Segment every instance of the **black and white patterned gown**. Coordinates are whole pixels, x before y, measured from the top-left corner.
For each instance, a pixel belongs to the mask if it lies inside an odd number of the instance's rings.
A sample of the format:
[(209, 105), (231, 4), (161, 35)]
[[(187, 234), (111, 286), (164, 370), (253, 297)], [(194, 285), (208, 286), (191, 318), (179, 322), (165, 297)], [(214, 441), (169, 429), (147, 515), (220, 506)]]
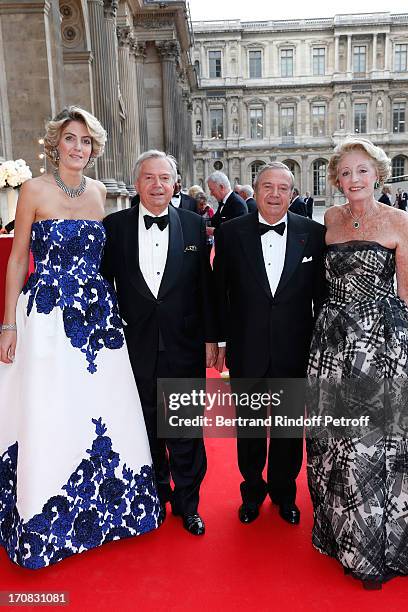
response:
[[(308, 479), (314, 510), (313, 544), (318, 550), (335, 558), (356, 577), (365, 580), (384, 581), (396, 575), (408, 575), (408, 439), (401, 437), (388, 437), (372, 431), (359, 437), (341, 438), (307, 438), (308, 464)], [(408, 377), (408, 310), (405, 303), (394, 293), (395, 251), (374, 242), (352, 241), (347, 243), (329, 245), (326, 255), (326, 271), (330, 289), (329, 297), (318, 319), (311, 347), (309, 374), (324, 379), (341, 380), (354, 378), (403, 380)]]

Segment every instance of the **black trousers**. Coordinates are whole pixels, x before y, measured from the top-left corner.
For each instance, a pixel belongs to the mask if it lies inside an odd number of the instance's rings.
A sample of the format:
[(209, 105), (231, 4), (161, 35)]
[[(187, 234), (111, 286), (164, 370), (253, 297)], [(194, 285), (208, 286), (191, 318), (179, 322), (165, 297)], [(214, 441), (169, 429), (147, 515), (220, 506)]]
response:
[[(301, 468), (303, 456), (303, 441), (302, 437), (295, 438), (271, 437), (269, 441), (269, 448), (266, 428), (259, 428), (250, 432), (253, 437), (248, 437), (248, 430), (237, 428), (237, 449), (239, 470), (243, 478), (240, 488), (243, 502), (250, 505), (260, 505), (268, 494), (275, 503), (294, 503), (296, 498), (296, 480)], [(267, 379), (276, 376), (271, 367), (264, 376), (264, 380), (260, 379), (254, 387), (245, 389), (250, 393), (258, 392), (263, 393), (268, 391)], [(260, 409), (255, 414), (246, 407), (237, 406), (237, 415), (250, 418), (267, 416), (267, 409)], [(242, 390), (242, 384), (232, 382), (233, 390)], [(263, 477), (263, 472), (267, 461), (267, 478), (266, 483)]]
[[(164, 351), (159, 351), (158, 356), (155, 377), (150, 379), (135, 377), (140, 397), (145, 420), (156, 477), (159, 498), (162, 504), (170, 500), (174, 510), (182, 515), (196, 513), (198, 508), (200, 486), (206, 472), (207, 465), (205, 448), (203, 439), (171, 438), (166, 439), (158, 438), (157, 433), (157, 379), (177, 377), (173, 371)], [(172, 491), (170, 484), (171, 477), (174, 484), (174, 491)]]

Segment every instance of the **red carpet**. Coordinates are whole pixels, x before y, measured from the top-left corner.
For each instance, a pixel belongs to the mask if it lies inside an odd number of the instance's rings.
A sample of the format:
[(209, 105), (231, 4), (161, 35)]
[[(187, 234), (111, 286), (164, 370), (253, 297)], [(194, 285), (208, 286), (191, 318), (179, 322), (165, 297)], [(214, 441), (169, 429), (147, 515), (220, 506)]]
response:
[(72, 557), (53, 567), (37, 571), (24, 570), (11, 564), (1, 548), (0, 555), (0, 591), (64, 591), (69, 593), (70, 601), (69, 610), (93, 610), (157, 612), (162, 610), (191, 611), (199, 608), (207, 611), (248, 610), (264, 611), (283, 609), (289, 612), (323, 610), (356, 610), (363, 612), (382, 610), (392, 612), (405, 609), (408, 579), (399, 578), (385, 585), (381, 592), (365, 592), (357, 581), (345, 576), (337, 563), (314, 550), (310, 542), (312, 517), (304, 470), (299, 481), (298, 503), (302, 512), (301, 524), (297, 527), (289, 526), (279, 518), (277, 510), (269, 501), (265, 501), (259, 520), (248, 526), (240, 525), (236, 511), (240, 503), (239, 488), (240, 479), (235, 460), (235, 440), (211, 439), (207, 442), (208, 471), (202, 490), (201, 512), (206, 521), (207, 533), (204, 537), (193, 537), (183, 530), (180, 519), (169, 515), (163, 526), (154, 533), (121, 542), (114, 542), (96, 550)]

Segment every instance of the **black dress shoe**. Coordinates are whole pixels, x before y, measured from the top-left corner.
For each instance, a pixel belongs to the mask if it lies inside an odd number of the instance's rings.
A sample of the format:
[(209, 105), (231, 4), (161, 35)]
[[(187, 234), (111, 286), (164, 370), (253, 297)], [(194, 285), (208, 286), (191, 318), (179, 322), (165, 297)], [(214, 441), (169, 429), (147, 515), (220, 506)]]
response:
[(239, 508), (238, 513), (239, 520), (244, 524), (248, 524), (252, 522), (258, 518), (259, 514), (259, 508), (255, 505), (242, 504)]
[(299, 524), (300, 518), (300, 512), (295, 504), (281, 504), (279, 507), (279, 514), (281, 518), (290, 524), (295, 525)]
[(158, 516), (158, 527), (160, 527), (164, 522), (166, 518), (166, 506), (165, 504), (161, 504)]
[(204, 535), (205, 531), (205, 526), (204, 522), (199, 514), (185, 515), (183, 517), (183, 525), (186, 530), (190, 533), (194, 535)]

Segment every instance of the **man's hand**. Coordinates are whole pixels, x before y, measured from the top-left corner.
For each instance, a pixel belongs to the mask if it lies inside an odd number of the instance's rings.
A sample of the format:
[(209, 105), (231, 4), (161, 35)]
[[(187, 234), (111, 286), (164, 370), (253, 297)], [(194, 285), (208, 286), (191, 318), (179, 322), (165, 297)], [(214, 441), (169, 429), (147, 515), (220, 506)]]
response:
[(217, 360), (215, 364), (215, 368), (221, 373), (223, 371), (224, 367), (225, 357), (226, 351), (226, 347), (219, 347), (218, 350), (218, 356)]
[(218, 353), (218, 347), (217, 343), (206, 343), (206, 367), (209, 368), (213, 367), (217, 361)]
[(1, 228), (3, 229), (0, 229), (0, 234), (8, 234), (7, 230), (5, 228)]
[(207, 236), (213, 236), (214, 234), (215, 228), (213, 227), (207, 226), (206, 228), (206, 232)]

